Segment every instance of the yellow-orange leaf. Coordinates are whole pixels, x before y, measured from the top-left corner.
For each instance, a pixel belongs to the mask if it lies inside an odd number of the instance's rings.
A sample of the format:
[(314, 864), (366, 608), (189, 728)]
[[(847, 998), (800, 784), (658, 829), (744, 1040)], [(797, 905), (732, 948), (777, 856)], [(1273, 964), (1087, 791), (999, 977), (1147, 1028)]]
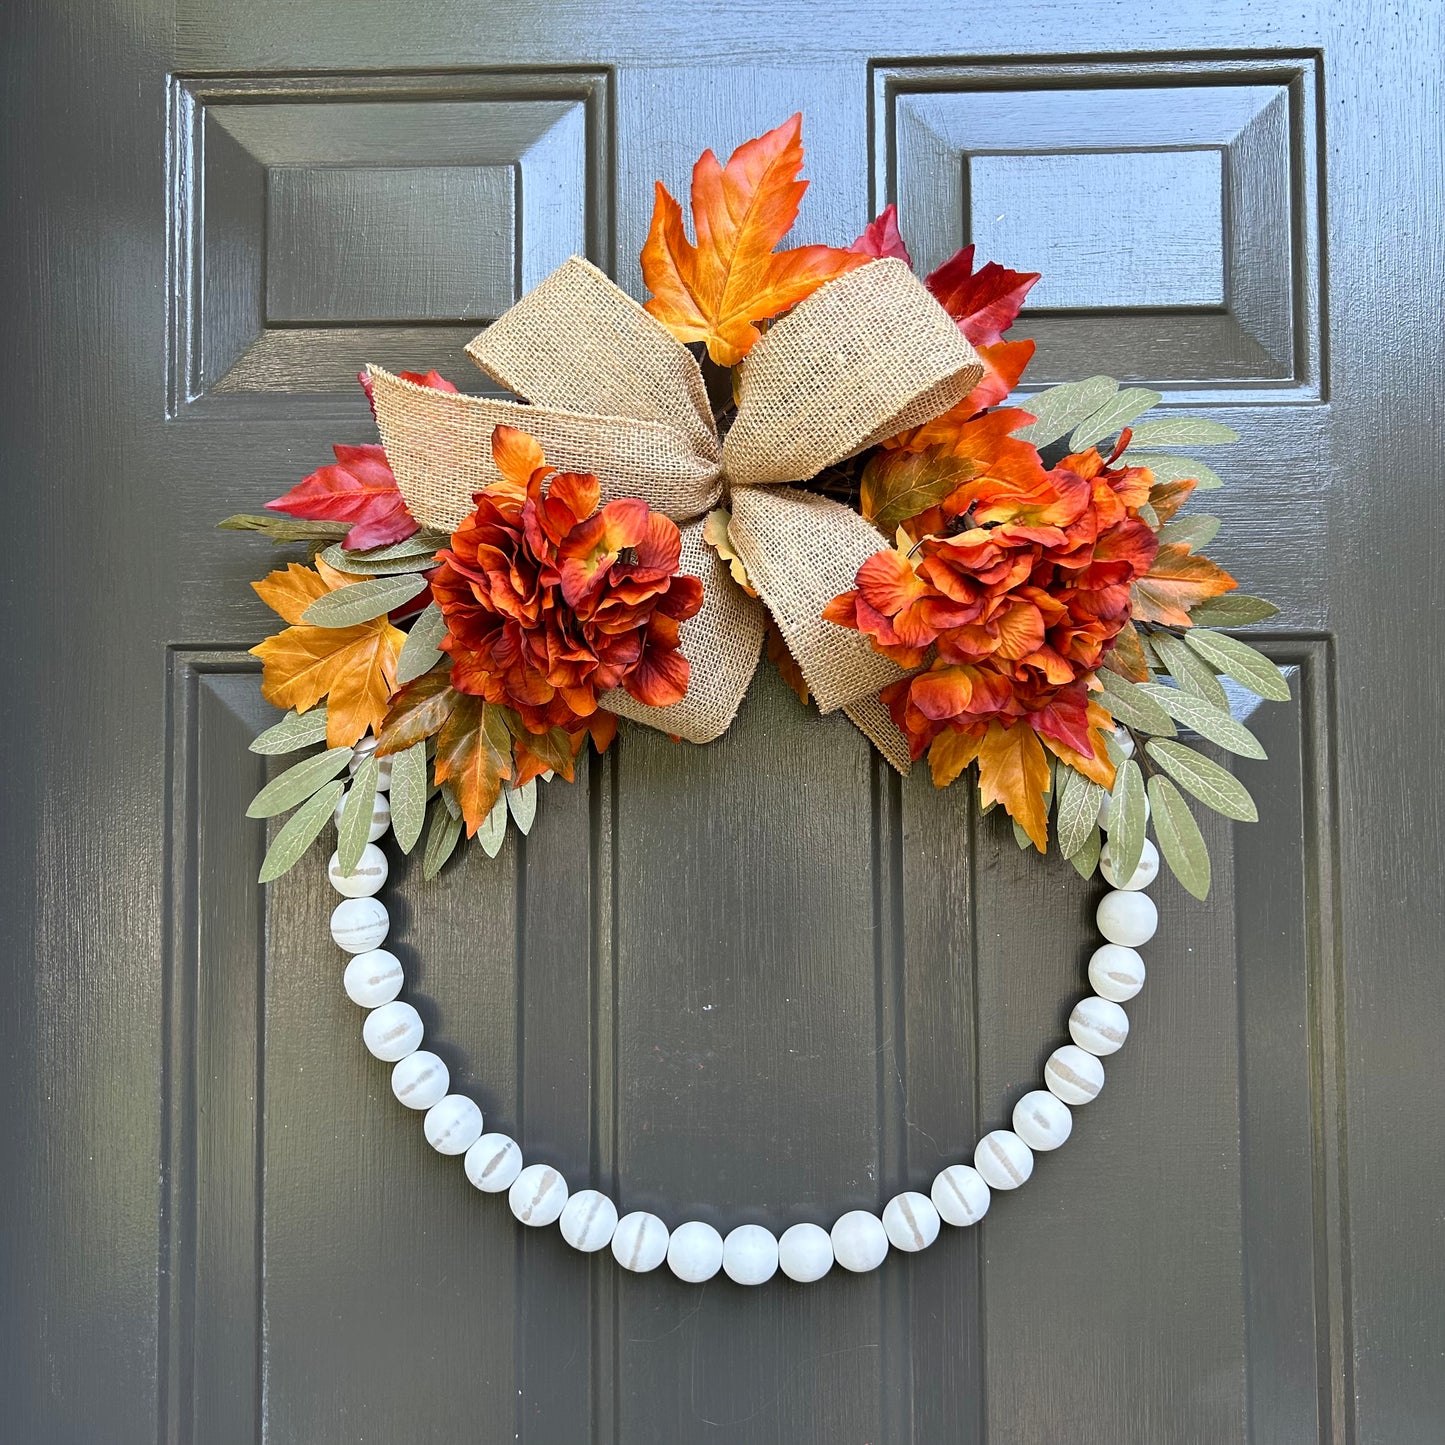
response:
[(1132, 682), (1145, 682), (1149, 680), (1149, 667), (1138, 632), (1133, 623), (1129, 622), (1122, 628), (1104, 659), (1103, 666)]
[(396, 682), (396, 666), (404, 635), (384, 617), (345, 628), (323, 628), (301, 622), (305, 608), (325, 593), (360, 580), (340, 572), (318, 559), (316, 571), (293, 563), (252, 585), (264, 602), (292, 625), (250, 650), (263, 661), (262, 693), (274, 706), (304, 712), (325, 698), (328, 706), (327, 747), (353, 746), (369, 729), (380, 727)]
[(438, 733), (434, 772), (437, 783), (449, 782), (460, 806), (468, 837), (473, 837), (497, 801), (503, 780), (512, 776), (512, 741), (500, 709), (468, 694), (457, 694), (455, 703)]
[(934, 785), (942, 788), (954, 782), (978, 754), (983, 738), (950, 728), (939, 734), (929, 746), (928, 759)]
[(980, 796), (985, 803), (999, 802), (1020, 825), (1040, 852), (1045, 851), (1047, 844), (1047, 808), (1045, 793), (1049, 783), (1050, 767), (1037, 733), (1024, 722), (1007, 728), (996, 721), (990, 724), (978, 748)]
[(1237, 587), (1237, 581), (1227, 572), (1205, 556), (1194, 554), (1186, 544), (1168, 543), (1160, 546), (1150, 572), (1134, 584), (1131, 592), (1133, 618), (1186, 628), (1190, 625), (1189, 612), (1205, 601)]
[(723, 366), (737, 365), (762, 335), (755, 324), (798, 303), (827, 281), (870, 261), (868, 255), (821, 245), (774, 251), (794, 223), (807, 183), (798, 178), (804, 161), (799, 113), (778, 128), (737, 148), (724, 168), (709, 148), (693, 168), (691, 200), (695, 244), (686, 237), (680, 205), (659, 181), (656, 185), (654, 213), (641, 256), (643, 278), (652, 294), (645, 307), (683, 343), (705, 341), (710, 357)]

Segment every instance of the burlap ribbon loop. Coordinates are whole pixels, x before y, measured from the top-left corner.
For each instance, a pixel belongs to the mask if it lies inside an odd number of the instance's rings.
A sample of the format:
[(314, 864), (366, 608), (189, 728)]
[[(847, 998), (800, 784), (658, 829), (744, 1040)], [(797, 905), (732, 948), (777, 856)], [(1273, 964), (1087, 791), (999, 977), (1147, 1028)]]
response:
[[(791, 487), (872, 444), (949, 409), (979, 381), (982, 363), (948, 316), (900, 260), (877, 260), (823, 286), (770, 329), (744, 364), (737, 415), (725, 441), (719, 438), (697, 361), (665, 328), (591, 264), (574, 256), (470, 343), (466, 351), (488, 376), (529, 404), (435, 391), (370, 367), (375, 408), (383, 443), (409, 510), (423, 524), (450, 530), (472, 509), (472, 494), (496, 481), (489, 438), (498, 423), (517, 427), (537, 437), (551, 465), (598, 474), (605, 499), (635, 495), (680, 523), (683, 536), (682, 568), (704, 580), (704, 609), (682, 629), (692, 675), (686, 698), (670, 708), (648, 708), (619, 691), (603, 701), (624, 716), (698, 742), (710, 741), (728, 728), (750, 684), (770, 611), (823, 713), (843, 707), (899, 767), (908, 753), (872, 695), (902, 673), (862, 636), (821, 621), (823, 606), (852, 585), (858, 566), (883, 544), (876, 531), (847, 505)], [(726, 496), (732, 509), (731, 541), (764, 605), (744, 594), (702, 538), (703, 517)]]

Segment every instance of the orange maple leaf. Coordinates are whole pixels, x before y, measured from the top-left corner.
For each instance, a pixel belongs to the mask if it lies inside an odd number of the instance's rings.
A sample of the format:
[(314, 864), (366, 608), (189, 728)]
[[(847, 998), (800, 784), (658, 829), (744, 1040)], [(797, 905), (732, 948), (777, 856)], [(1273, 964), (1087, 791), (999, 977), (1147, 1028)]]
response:
[(798, 303), (827, 281), (870, 261), (867, 255), (822, 245), (774, 251), (794, 223), (807, 182), (798, 179), (804, 160), (799, 113), (779, 127), (736, 148), (725, 168), (711, 149), (705, 151), (692, 170), (691, 204), (696, 245), (686, 238), (679, 202), (657, 181), (652, 221), (641, 255), (643, 277), (652, 295), (645, 307), (683, 343), (704, 341), (714, 362), (731, 367), (743, 359), (762, 336), (756, 324)]
[(931, 743), (928, 750), (928, 758), (933, 782), (936, 787), (944, 787), (953, 783), (976, 757), (983, 740), (983, 734), (975, 736), (961, 730), (946, 728)]
[(255, 592), (290, 626), (250, 650), (263, 661), (262, 693), (273, 705), (303, 713), (325, 698), (328, 708), (327, 747), (351, 746), (383, 720), (396, 682), (396, 666), (404, 636), (385, 616), (347, 627), (327, 628), (304, 623), (301, 616), (310, 604), (326, 593), (361, 580), (338, 571), (318, 558), (315, 570), (294, 563), (253, 584)]
[(1047, 844), (1047, 808), (1045, 793), (1049, 780), (1050, 767), (1038, 734), (1026, 723), (1020, 721), (1009, 728), (996, 720), (990, 724), (979, 745), (978, 754), (980, 795), (984, 802), (999, 802), (1022, 827), (1040, 852), (1045, 851)]
[(1160, 546), (1151, 570), (1132, 586), (1132, 615), (1136, 619), (1183, 627), (1190, 626), (1189, 612), (1206, 600), (1236, 588), (1239, 584), (1229, 573), (1205, 556), (1193, 554), (1187, 544), (1167, 543)]
[(438, 730), (434, 774), (437, 783), (449, 782), (461, 809), (468, 838), (472, 837), (491, 812), (499, 796), (503, 780), (512, 777), (512, 740), (501, 708), (468, 694), (456, 693), (452, 708)]

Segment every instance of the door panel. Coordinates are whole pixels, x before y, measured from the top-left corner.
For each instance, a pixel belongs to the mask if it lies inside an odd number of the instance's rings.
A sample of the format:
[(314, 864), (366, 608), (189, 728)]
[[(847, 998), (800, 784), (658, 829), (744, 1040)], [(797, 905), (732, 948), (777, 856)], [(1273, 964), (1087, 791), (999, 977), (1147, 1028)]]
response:
[[(1036, 1442), (1422, 1445), (1445, 1432), (1437, 1051), (1440, 802), (1421, 765), (1441, 711), (1437, 530), (1442, 389), (1438, 12), (1310, 3), (1278, 18), (1246, 3), (844, 7), (389, 3), (141, 1), (16, 9), (7, 81), (5, 254), (16, 276), (4, 436), (15, 550), (5, 578), (15, 696), (0, 923), (12, 967), (0, 1195), (6, 1234), (5, 1438), (36, 1445), (473, 1439), (547, 1445)], [(212, 525), (287, 488), (335, 442), (369, 439), (360, 362), (430, 367), (479, 390), (459, 345), (571, 251), (588, 254), (635, 294), (654, 176), (678, 193), (702, 148), (726, 149), (802, 107), (813, 185), (798, 239), (845, 240), (890, 199), (923, 266), (965, 242), (1047, 275), (1018, 329), (1040, 342), (1035, 382), (1114, 370), (1239, 429), (1223, 462), (1221, 561), (1283, 607), (1266, 649), (1292, 673), (1297, 698), (1254, 717), (1271, 762), (1241, 764), (1262, 822), (1207, 827), (1216, 883), (1207, 907), (1169, 887), (1130, 1041), (1068, 1144), (984, 1224), (870, 1276), (753, 1291), (629, 1275), (516, 1225), (403, 1119), (340, 988), (319, 861), (263, 892), (253, 882), (266, 839), (241, 817), (266, 768), (245, 746), (268, 716), (246, 648), (265, 620), (246, 583), (277, 555)], [(489, 862), (475, 850), (427, 889), (404, 862), (390, 900), (413, 998), (455, 1075), (533, 1157), (614, 1190), (624, 1205), (781, 1225), (920, 1186), (1006, 1116), (1060, 1034), (1087, 955), (1094, 885), (1024, 854), (964, 793), (893, 775), (846, 722), (808, 714), (765, 666), (730, 733), (703, 750), (633, 727), (574, 784), (544, 787), (536, 827)]]

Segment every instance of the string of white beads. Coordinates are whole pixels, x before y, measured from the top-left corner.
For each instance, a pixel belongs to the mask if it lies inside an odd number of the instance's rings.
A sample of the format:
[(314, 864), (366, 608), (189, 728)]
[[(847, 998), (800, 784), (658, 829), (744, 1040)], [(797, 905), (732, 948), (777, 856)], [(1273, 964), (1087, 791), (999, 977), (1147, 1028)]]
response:
[[(994, 1190), (1013, 1190), (1031, 1178), (1036, 1152), (1052, 1151), (1069, 1139), (1075, 1109), (1097, 1097), (1105, 1080), (1099, 1056), (1114, 1053), (1128, 1037), (1129, 1020), (1121, 1005), (1139, 994), (1146, 976), (1138, 946), (1153, 937), (1159, 916), (1153, 902), (1140, 891), (1159, 874), (1158, 850), (1147, 840), (1133, 876), (1121, 885), (1114, 877), (1107, 842), (1101, 854), (1101, 871), (1114, 888), (1097, 905), (1098, 928), (1107, 941), (1093, 952), (1087, 971), (1094, 992), (1078, 1001), (1068, 1021), (1073, 1042), (1054, 1049), (1044, 1068), (1044, 1087), (1022, 1095), (1011, 1114), (1012, 1129), (994, 1129), (979, 1141), (972, 1164), (951, 1164), (936, 1174), (928, 1196), (909, 1189), (892, 1198), (880, 1216), (865, 1210), (849, 1210), (828, 1230), (814, 1223), (795, 1223), (779, 1237), (758, 1224), (739, 1225), (725, 1237), (709, 1223), (692, 1219), (670, 1233), (662, 1218), (643, 1210), (620, 1217), (614, 1201), (593, 1188), (571, 1194), (560, 1170), (541, 1164), (526, 1166), (518, 1143), (503, 1133), (484, 1134), (481, 1109), (468, 1096), (449, 1092), (450, 1072), (441, 1057), (420, 1048), (424, 1031), (417, 1009), (397, 997), (404, 983), (400, 960), (383, 946), (389, 929), (389, 912), (376, 896), (390, 871), (385, 853), (376, 845), (389, 826), (390, 759), (383, 759), (369, 839), (356, 870), (342, 876), (335, 852), (328, 863), (328, 879), (342, 897), (330, 916), (333, 941), (350, 956), (342, 982), (349, 999), (367, 1010), (362, 1037), (372, 1055), (393, 1064), (391, 1087), (401, 1104), (424, 1113), (423, 1130), (430, 1145), (443, 1154), (464, 1156), (465, 1175), (483, 1193), (507, 1193), (511, 1212), (532, 1228), (558, 1223), (566, 1243), (585, 1254), (608, 1248), (623, 1267), (638, 1274), (655, 1270), (665, 1261), (680, 1280), (700, 1283), (723, 1273), (742, 1286), (760, 1285), (779, 1273), (800, 1284), (827, 1276), (835, 1261), (849, 1272), (865, 1272), (880, 1266), (891, 1248), (916, 1253), (935, 1243), (943, 1223), (962, 1228), (979, 1222), (989, 1210)], [(369, 737), (354, 750), (352, 774), (376, 746)]]

